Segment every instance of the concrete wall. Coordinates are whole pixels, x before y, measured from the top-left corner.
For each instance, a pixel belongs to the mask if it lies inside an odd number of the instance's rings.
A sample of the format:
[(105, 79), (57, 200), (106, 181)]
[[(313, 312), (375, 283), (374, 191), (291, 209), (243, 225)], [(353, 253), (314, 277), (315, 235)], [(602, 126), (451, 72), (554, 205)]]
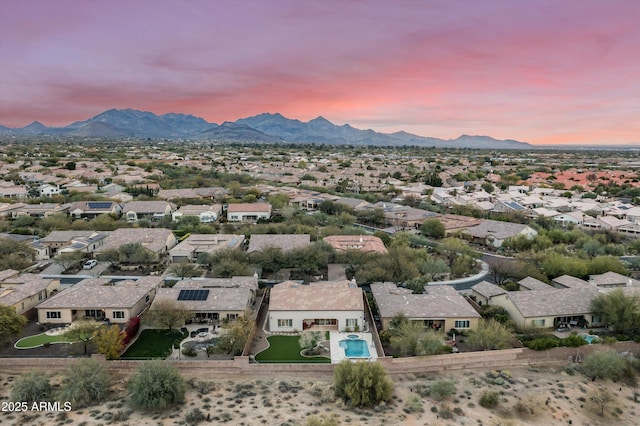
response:
[[(401, 358), (382, 357), (377, 359), (392, 376), (410, 373), (436, 372), (450, 370), (493, 368), (505, 368), (519, 366), (565, 365), (578, 359), (582, 360), (590, 353), (602, 350), (612, 350), (640, 355), (640, 344), (632, 342), (620, 342), (610, 345), (590, 345), (577, 348), (556, 348), (546, 351), (534, 351), (527, 348), (474, 352), (423, 357)], [(205, 379), (229, 378), (242, 376), (253, 378), (271, 378), (277, 376), (332, 379), (334, 364), (264, 364), (250, 363), (248, 357), (242, 356), (229, 361), (205, 360), (180, 360), (164, 361), (177, 367), (184, 376)], [(67, 358), (4, 358), (0, 364), (0, 372), (14, 374), (32, 370), (43, 370), (49, 372), (62, 372), (79, 360)], [(116, 360), (118, 361), (103, 361), (106, 368), (113, 374), (129, 375), (140, 365), (141, 361)], [(104, 357), (94, 355), (95, 359), (104, 360)]]

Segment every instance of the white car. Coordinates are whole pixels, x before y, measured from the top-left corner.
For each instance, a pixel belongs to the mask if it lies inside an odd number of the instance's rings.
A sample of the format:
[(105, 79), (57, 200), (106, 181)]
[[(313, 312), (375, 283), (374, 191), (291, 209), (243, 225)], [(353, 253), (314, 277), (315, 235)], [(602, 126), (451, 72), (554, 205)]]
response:
[(97, 260), (92, 259), (86, 261), (83, 266), (83, 269), (87, 269), (85, 270), (91, 269), (97, 265)]

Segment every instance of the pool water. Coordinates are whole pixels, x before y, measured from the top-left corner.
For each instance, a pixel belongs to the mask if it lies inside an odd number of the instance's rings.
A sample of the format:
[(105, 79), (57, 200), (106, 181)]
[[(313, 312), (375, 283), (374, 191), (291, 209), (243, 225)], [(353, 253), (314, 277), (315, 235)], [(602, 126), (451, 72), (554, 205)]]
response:
[(349, 358), (370, 358), (370, 353), (366, 341), (361, 339), (349, 339), (347, 340), (341, 340), (339, 343), (340, 347), (345, 350), (345, 356)]
[(580, 334), (580, 338), (581, 337), (589, 344), (593, 344), (591, 343), (596, 342), (599, 340), (598, 336), (594, 335), (586, 334)]

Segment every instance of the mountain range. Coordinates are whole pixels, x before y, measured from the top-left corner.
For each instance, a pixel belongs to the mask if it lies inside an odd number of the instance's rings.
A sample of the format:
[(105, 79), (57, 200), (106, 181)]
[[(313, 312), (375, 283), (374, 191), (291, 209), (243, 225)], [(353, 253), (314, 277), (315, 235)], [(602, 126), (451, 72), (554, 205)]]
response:
[(171, 113), (162, 115), (130, 109), (111, 109), (84, 121), (75, 122), (64, 127), (48, 127), (36, 121), (22, 128), (10, 128), (0, 125), (0, 136), (62, 136), (96, 138), (137, 138), (194, 140), (224, 142), (285, 143), (307, 143), (390, 146), (412, 146), (454, 148), (500, 149), (529, 149), (534, 148), (530, 144), (513, 140), (499, 140), (486, 136), (475, 136), (463, 135), (455, 139), (443, 139), (421, 136), (405, 132), (387, 133), (357, 129), (348, 124), (336, 125), (321, 116), (306, 122), (295, 119), (289, 119), (278, 113), (265, 113), (220, 124), (210, 123), (203, 119), (192, 115)]

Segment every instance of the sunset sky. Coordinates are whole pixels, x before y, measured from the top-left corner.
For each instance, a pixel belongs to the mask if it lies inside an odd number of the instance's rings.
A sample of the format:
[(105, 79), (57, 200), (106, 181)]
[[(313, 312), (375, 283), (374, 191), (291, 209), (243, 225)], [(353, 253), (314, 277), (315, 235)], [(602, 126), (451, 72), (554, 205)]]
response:
[(538, 144), (640, 144), (640, 0), (418, 0), (414, 1), (368, 0), (228, 0), (0, 0), (0, 124), (18, 128), (37, 120), (48, 126), (63, 126), (113, 108), (132, 108), (162, 114), (169, 112), (193, 114), (216, 124), (269, 111), (305, 121), (321, 115), (333, 122), (385, 132), (403, 130), (425, 136), (455, 138), (462, 134), (483, 135)]

